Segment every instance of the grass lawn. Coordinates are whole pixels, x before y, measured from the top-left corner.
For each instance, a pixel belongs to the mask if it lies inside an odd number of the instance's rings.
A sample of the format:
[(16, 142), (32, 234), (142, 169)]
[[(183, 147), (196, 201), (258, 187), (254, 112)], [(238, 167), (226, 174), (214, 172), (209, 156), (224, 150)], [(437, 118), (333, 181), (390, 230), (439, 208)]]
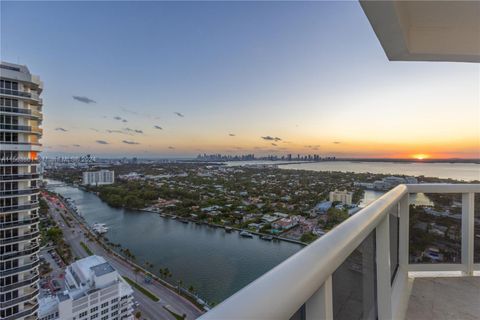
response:
[(174, 312), (167, 308), (168, 307), (163, 306), (164, 309), (169, 312), (172, 316), (176, 318), (176, 320), (184, 320), (185, 318), (185, 317), (178, 314)]
[(85, 251), (89, 256), (93, 255), (93, 253), (84, 242), (80, 242), (80, 244)]

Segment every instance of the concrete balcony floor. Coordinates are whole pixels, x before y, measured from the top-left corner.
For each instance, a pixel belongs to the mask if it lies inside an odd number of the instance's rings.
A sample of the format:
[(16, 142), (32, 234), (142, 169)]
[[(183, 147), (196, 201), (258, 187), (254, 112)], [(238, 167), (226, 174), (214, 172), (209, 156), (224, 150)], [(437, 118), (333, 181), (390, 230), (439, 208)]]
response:
[(414, 280), (407, 311), (406, 319), (413, 320), (435, 319), (439, 320), (454, 319), (463, 320), (480, 319), (480, 277), (438, 277), (434, 278), (415, 278)]

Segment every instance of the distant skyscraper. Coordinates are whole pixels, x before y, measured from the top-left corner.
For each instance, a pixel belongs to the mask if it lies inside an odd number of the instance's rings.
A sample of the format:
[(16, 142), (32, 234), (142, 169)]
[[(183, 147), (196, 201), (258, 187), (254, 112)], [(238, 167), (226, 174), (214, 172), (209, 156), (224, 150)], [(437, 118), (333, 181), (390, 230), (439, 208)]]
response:
[(42, 83), (38, 77), (31, 75), (27, 67), (9, 63), (1, 62), (0, 67), (0, 239), (0, 319), (8, 320), (19, 319), (36, 319), (38, 306), (37, 298), (38, 294), (38, 252), (39, 246), (38, 211), (39, 207), (38, 203), (39, 191), (38, 186), (39, 174), (37, 169), (40, 146), (39, 140), (43, 130), (39, 127), (42, 121), (42, 99), (38, 97), (42, 90)]

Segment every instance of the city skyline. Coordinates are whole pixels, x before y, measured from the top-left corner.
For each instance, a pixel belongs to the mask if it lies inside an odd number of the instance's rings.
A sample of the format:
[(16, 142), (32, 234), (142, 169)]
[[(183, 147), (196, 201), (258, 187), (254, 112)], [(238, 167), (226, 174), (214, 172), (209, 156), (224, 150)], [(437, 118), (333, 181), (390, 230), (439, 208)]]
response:
[[(255, 154), (315, 154), (340, 157), (419, 158), (480, 158), (480, 121), (479, 68), (477, 64), (458, 63), (389, 62), (357, 2), (288, 3), (170, 3), (159, 2), (83, 3), (22, 3), (2, 2), (1, 60), (28, 65), (32, 73), (41, 75), (46, 87), (43, 94), (45, 119), (43, 140), (45, 155), (73, 155), (91, 153), (100, 156), (193, 157), (200, 153)], [(25, 23), (15, 23), (21, 18)]]

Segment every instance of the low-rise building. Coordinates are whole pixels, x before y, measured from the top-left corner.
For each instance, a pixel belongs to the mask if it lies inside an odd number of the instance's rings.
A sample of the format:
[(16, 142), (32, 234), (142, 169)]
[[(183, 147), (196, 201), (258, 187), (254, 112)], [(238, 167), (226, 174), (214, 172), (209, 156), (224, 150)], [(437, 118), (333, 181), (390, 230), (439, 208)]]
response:
[(352, 204), (353, 192), (350, 192), (346, 190), (342, 191), (334, 190), (336, 191), (331, 191), (329, 195), (329, 200), (332, 202), (340, 202), (347, 205), (351, 205)]
[(65, 274), (65, 290), (54, 296), (47, 296), (39, 299), (38, 320), (45, 320), (60, 319), (63, 320), (85, 320), (89, 319), (108, 320), (112, 320), (133, 319), (132, 297), (133, 290), (112, 266), (101, 256), (94, 255), (83, 259), (78, 260), (67, 267)]
[(293, 219), (287, 218), (282, 218), (272, 223), (272, 228), (279, 230), (287, 230), (297, 225), (299, 223)]
[(332, 204), (332, 202), (330, 201), (324, 201), (319, 203), (312, 209), (311, 214), (311, 216), (315, 216), (320, 214), (324, 214), (331, 208)]
[(101, 170), (97, 171), (87, 171), (83, 172), (83, 184), (86, 185), (104, 185), (113, 184), (115, 180), (114, 171), (108, 170)]

